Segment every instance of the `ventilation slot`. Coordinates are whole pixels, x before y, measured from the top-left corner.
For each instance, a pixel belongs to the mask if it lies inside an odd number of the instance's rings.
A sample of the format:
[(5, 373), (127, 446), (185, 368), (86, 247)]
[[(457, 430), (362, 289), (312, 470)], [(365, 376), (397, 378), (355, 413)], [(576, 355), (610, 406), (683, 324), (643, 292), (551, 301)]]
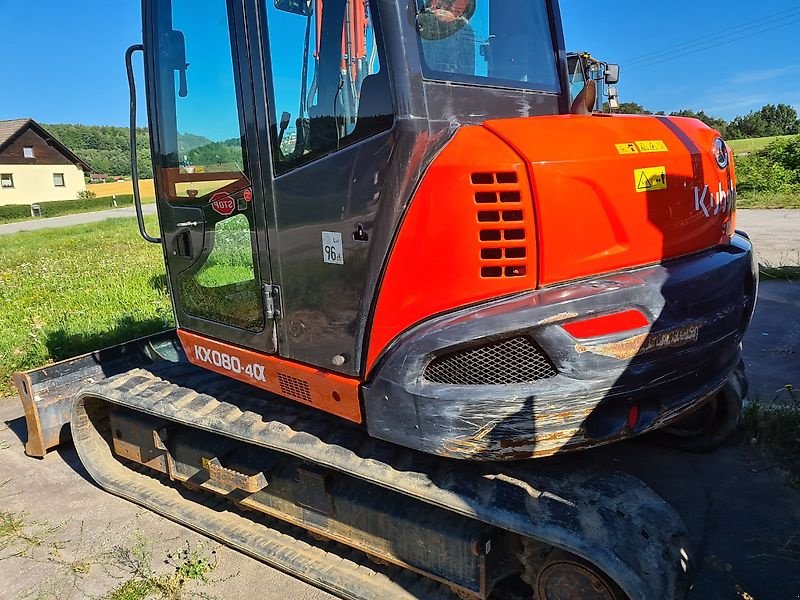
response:
[(308, 382), (282, 373), (278, 373), (277, 377), (282, 394), (292, 399), (298, 400), (310, 403), (312, 402), (311, 394)]
[(474, 190), (474, 202), (479, 229), (480, 251), (480, 274), (482, 278), (514, 278), (523, 277), (528, 274), (527, 255), (526, 216), (533, 208), (524, 204), (517, 173), (513, 172), (499, 172), (495, 173), (472, 173), (471, 180)]
[(424, 376), (426, 380), (434, 383), (456, 385), (503, 385), (529, 383), (557, 376), (557, 371), (542, 350), (528, 337), (516, 337), (488, 344), (462, 350), (436, 358), (425, 369)]

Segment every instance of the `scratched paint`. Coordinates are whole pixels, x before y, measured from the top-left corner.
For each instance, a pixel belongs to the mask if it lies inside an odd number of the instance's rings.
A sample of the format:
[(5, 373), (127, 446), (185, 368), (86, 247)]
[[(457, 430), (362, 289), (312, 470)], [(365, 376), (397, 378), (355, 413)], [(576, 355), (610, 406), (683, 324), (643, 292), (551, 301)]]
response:
[(579, 354), (588, 352), (621, 360), (626, 360), (661, 349), (681, 346), (692, 343), (697, 341), (701, 325), (697, 323), (684, 326), (667, 331), (651, 334), (643, 333), (619, 341), (601, 344), (578, 344), (574, 347)]

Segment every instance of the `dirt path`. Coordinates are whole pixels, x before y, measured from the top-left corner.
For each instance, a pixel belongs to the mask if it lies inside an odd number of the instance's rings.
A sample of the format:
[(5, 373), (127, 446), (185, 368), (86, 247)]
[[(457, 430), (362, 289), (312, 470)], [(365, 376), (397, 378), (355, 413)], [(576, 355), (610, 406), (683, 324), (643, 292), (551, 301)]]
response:
[(737, 229), (744, 230), (750, 236), (756, 250), (760, 263), (772, 266), (795, 266), (800, 265), (800, 210), (786, 210), (744, 209), (737, 212)]

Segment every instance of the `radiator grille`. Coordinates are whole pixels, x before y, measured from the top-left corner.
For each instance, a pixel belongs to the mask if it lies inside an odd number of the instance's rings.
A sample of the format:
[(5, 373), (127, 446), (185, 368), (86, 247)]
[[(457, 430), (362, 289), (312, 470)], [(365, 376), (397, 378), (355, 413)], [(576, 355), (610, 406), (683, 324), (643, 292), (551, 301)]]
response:
[(479, 225), (480, 257), (480, 275), (484, 278), (508, 278), (525, 277), (528, 273), (528, 242), (526, 234), (526, 217), (529, 207), (524, 206), (519, 186), (518, 175), (514, 172), (484, 172), (471, 174), (471, 182), (474, 189), (474, 204)]
[(430, 382), (455, 385), (497, 385), (527, 383), (556, 376), (557, 371), (544, 353), (533, 341), (526, 337), (516, 337), (484, 345), (462, 350), (436, 358), (425, 369), (424, 378)]
[(282, 394), (292, 399), (308, 402), (312, 402), (311, 394), (308, 382), (282, 373), (278, 373), (277, 378)]

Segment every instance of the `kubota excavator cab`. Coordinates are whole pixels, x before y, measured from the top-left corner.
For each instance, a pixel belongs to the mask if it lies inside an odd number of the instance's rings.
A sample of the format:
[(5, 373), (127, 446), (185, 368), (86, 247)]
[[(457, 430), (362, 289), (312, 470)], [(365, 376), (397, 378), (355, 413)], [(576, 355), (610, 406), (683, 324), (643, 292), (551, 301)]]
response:
[[(728, 387), (740, 359), (740, 342), (755, 305), (756, 273), (750, 242), (735, 232), (735, 173), (727, 148), (716, 132), (697, 121), (679, 118), (571, 114), (566, 55), (556, 0), (145, 0), (144, 5), (144, 59), (159, 220), (170, 289), (182, 344), (191, 362), (365, 426), (371, 435), (429, 453), (478, 460), (519, 459), (584, 448), (671, 426), (682, 435), (705, 435), (738, 400)], [(676, 422), (702, 408), (707, 422), (681, 428)]]

